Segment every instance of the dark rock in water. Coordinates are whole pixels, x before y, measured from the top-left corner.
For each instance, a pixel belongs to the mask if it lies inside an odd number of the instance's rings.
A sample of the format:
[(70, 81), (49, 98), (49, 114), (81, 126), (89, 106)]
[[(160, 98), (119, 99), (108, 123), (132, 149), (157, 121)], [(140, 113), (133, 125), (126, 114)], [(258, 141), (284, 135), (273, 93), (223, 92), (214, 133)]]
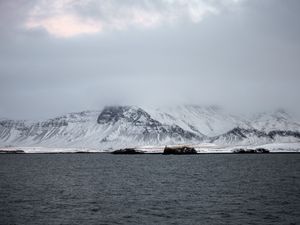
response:
[(250, 149), (244, 149), (240, 148), (242, 149), (237, 149), (233, 150), (233, 153), (239, 153), (237, 154), (246, 153), (269, 153), (270, 151), (264, 148)]
[(269, 153), (270, 151), (268, 149), (262, 148), (258, 148), (256, 149), (257, 153)]
[(112, 152), (112, 154), (144, 154), (144, 152), (136, 150), (137, 149), (131, 148), (127, 148), (118, 150)]
[(244, 149), (235, 149), (234, 148), (233, 153), (246, 153), (246, 150)]
[(0, 153), (13, 154), (26, 153), (22, 150), (0, 150)]
[(164, 154), (197, 154), (197, 152), (194, 148), (185, 146), (179, 147), (167, 147), (167, 145), (164, 149), (163, 155)]

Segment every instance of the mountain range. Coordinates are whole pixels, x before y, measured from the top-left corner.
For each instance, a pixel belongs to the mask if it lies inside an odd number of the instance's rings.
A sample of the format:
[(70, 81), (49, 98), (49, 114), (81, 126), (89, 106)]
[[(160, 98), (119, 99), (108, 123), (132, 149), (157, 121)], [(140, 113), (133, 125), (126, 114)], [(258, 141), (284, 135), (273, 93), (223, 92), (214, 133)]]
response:
[(256, 145), (260, 145), (274, 143), (296, 143), (300, 142), (300, 123), (284, 110), (280, 110), (255, 114), (251, 116), (244, 116), (231, 114), (219, 107), (215, 106), (181, 105), (183, 106), (152, 108), (133, 106), (110, 106), (98, 111), (87, 111), (72, 113), (42, 121), (35, 121), (0, 119), (0, 147), (14, 146), (31, 147), (37, 146), (50, 147), (61, 147), (94, 148), (107, 150), (125, 147), (148, 146), (158, 146), (184, 144), (195, 144), (208, 143), (223, 146)]

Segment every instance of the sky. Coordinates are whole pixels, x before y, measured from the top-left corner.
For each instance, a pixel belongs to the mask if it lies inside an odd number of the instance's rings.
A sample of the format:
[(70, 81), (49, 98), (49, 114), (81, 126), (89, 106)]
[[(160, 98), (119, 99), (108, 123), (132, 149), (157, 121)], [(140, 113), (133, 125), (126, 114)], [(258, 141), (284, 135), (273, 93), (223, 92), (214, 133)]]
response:
[(184, 104), (217, 105), (234, 110), (260, 111), (278, 108), (284, 108), (300, 116), (300, 24), (300, 1), (294, 0), (121, 0), (0, 0), (0, 117), (23, 119), (38, 119), (51, 117), (65, 113), (93, 109), (100, 109), (105, 105), (173, 105)]

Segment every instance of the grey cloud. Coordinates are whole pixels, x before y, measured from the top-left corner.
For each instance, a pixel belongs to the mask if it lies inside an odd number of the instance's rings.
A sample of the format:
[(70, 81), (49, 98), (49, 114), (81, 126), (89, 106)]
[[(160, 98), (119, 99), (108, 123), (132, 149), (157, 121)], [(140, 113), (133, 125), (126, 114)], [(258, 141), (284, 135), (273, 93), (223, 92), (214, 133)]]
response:
[[(53, 37), (42, 30), (25, 30), (21, 27), (34, 4), (29, 4), (23, 9), (16, 7), (20, 1), (8, 1), (12, 3), (0, 5), (1, 11), (16, 8), (18, 16), (0, 13), (2, 17), (12, 18), (9, 27), (2, 23), (0, 24), (6, 28), (0, 32), (6, 35), (1, 37), (0, 50), (0, 116), (19, 118), (43, 118), (71, 111), (99, 108), (106, 104), (180, 104), (184, 103), (207, 104), (218, 104), (237, 109), (258, 110), (273, 107), (285, 107), (300, 114), (299, 99), (300, 69), (299, 60), (300, 56), (299, 29), (297, 25), (299, 18), (297, 11), (298, 1), (287, 0), (287, 1), (272, 0), (256, 1), (242, 1), (236, 10), (221, 10), (220, 14), (208, 16), (200, 23), (190, 23), (182, 20), (170, 26), (160, 26), (149, 29), (140, 29), (136, 27), (125, 30), (73, 37), (68, 39), (62, 39)], [(92, 5), (84, 11), (77, 8), (77, 13), (98, 16)], [(155, 9), (159, 10), (161, 1), (156, 1)], [(131, 6), (131, 1), (122, 1), (124, 5)]]

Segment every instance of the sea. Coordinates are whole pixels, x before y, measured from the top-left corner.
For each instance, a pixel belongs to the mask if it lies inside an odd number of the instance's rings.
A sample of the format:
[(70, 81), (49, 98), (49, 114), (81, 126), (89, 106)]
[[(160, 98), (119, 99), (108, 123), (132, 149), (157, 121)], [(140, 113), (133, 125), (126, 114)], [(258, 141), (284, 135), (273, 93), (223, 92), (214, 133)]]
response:
[(239, 225), (250, 224), (267, 225), (265, 224), (292, 225), (300, 224), (300, 154), (218, 154), (172, 155), (149, 154), (133, 155), (114, 155), (106, 153), (96, 154), (0, 154), (0, 225), (122, 225), (128, 224), (141, 225), (145, 224), (180, 225), (217, 225), (222, 224), (226, 225), (235, 224)]

